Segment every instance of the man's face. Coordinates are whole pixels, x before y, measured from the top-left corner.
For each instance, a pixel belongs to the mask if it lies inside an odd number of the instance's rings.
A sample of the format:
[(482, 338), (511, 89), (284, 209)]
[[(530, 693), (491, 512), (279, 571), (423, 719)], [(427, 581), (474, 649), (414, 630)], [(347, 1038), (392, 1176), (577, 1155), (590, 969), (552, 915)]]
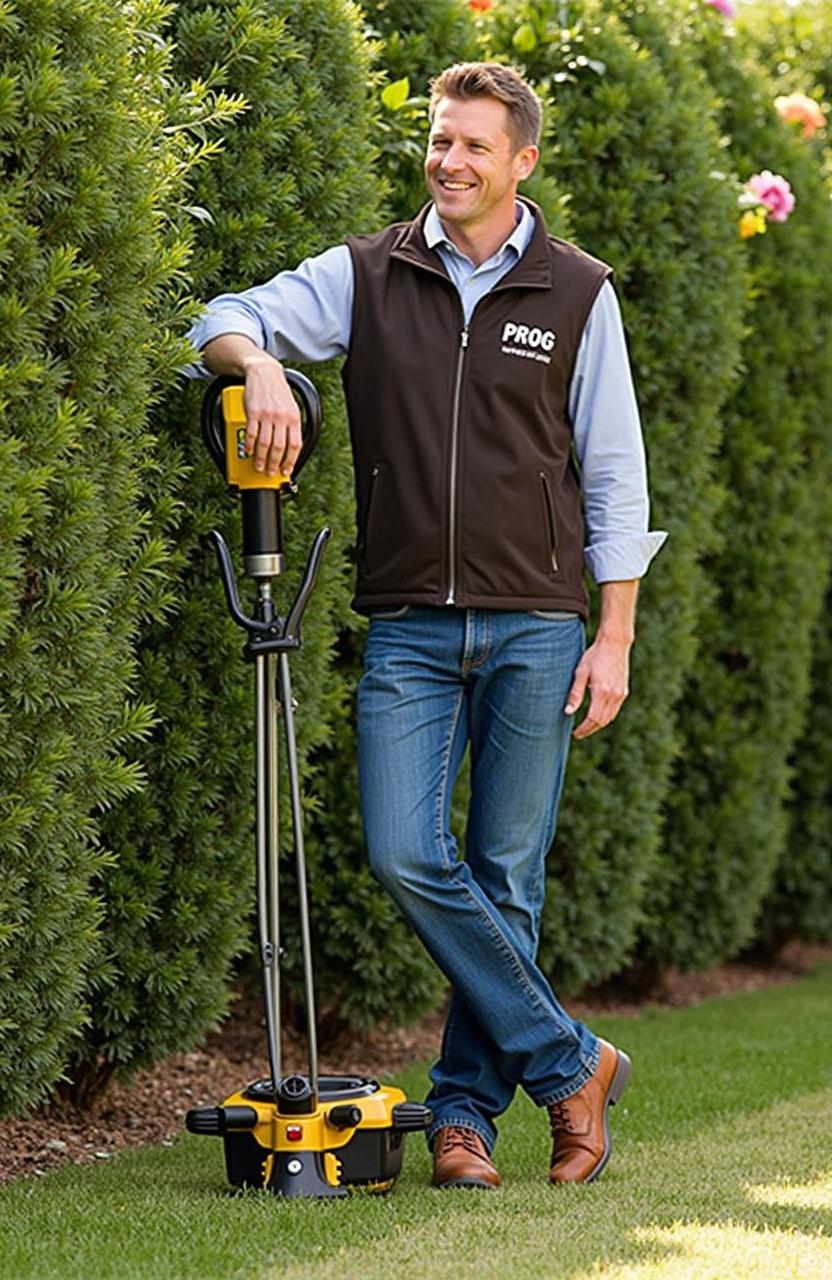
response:
[(431, 127), (425, 163), (426, 184), (442, 221), (468, 231), (486, 226), (490, 220), (501, 221), (510, 216), (518, 183), (531, 173), (538, 156), (537, 147), (527, 146), (518, 150), (509, 130), (509, 115), (506, 105), (490, 97), (468, 99), (442, 98), (438, 104)]

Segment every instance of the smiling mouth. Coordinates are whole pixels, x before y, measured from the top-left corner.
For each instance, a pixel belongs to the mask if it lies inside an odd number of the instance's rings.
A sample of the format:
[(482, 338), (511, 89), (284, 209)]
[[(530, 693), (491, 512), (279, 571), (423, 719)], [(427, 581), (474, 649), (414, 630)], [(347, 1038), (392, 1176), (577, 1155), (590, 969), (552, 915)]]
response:
[(444, 190), (451, 191), (464, 191), (474, 189), (475, 183), (457, 182), (440, 178), (438, 180), (439, 184)]

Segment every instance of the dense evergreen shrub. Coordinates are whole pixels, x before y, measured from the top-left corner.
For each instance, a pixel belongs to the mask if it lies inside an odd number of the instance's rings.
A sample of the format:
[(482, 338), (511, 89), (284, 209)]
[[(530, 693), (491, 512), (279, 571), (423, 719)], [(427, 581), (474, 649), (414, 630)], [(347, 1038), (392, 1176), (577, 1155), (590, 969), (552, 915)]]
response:
[[(828, 593), (811, 638), (812, 665), (809, 707), (790, 762), (791, 780), (788, 805), (788, 833), (772, 886), (755, 929), (754, 946), (774, 947), (795, 936), (816, 940), (832, 940), (832, 746), (827, 728), (832, 708), (832, 636), (829, 623), (832, 596)], [(832, 92), (832, 6), (825, 0), (796, 7), (760, 0), (742, 11), (742, 29), (751, 34), (755, 51), (772, 75), (777, 95), (802, 93), (826, 104), (827, 119)], [(832, 160), (828, 145), (829, 125), (803, 143), (817, 164), (824, 167), (828, 182), (832, 175)], [(800, 124), (789, 126), (800, 135)]]
[(552, 101), (552, 144), (543, 153), (544, 168), (571, 194), (570, 212), (576, 243), (614, 265), (644, 426), (650, 466), (653, 528), (669, 529), (670, 537), (642, 586), (630, 699), (615, 725), (573, 748), (550, 875), (541, 958), (561, 989), (572, 990), (615, 973), (632, 951), (647, 886), (656, 869), (661, 810), (679, 737), (673, 709), (696, 654), (696, 631), (706, 589), (700, 562), (704, 550), (712, 544), (717, 498), (713, 458), (720, 439), (720, 412), (737, 366), (743, 299), (741, 247), (736, 234), (735, 196), (723, 173), (729, 165), (714, 122), (714, 96), (661, 4), (534, 1), (495, 6), (491, 37), (495, 55), (521, 64)]
[(168, 79), (169, 54), (158, 40), (163, 8), (143, 0), (128, 11), (100, 0), (12, 0), (0, 12), (0, 400), (2, 404), (0, 518), (0, 781), (0, 847), (3, 869), (0, 901), (0, 1109), (16, 1108), (38, 1098), (56, 1078), (85, 1020), (84, 981), (100, 950), (101, 901), (94, 886), (113, 864), (100, 835), (99, 812), (136, 789), (142, 770), (127, 758), (152, 724), (152, 710), (137, 688), (133, 643), (140, 622), (164, 608), (164, 530), (170, 513), (146, 422), (148, 406), (185, 351), (169, 331), (177, 310), (178, 276), (188, 255), (188, 235), (165, 211), (202, 149), (182, 122), (206, 125), (212, 109), (204, 90), (180, 94)]
[(811, 640), (828, 575), (830, 405), (832, 393), (832, 215), (816, 152), (779, 121), (772, 104), (778, 90), (753, 60), (749, 43), (725, 28), (715, 13), (691, 8), (680, 35), (695, 48), (722, 102), (721, 127), (730, 140), (731, 165), (745, 178), (765, 168), (787, 176), (798, 202), (789, 221), (746, 243), (753, 296), (743, 353), (743, 376), (726, 411), (720, 477), (728, 495), (721, 514), (722, 548), (707, 564), (715, 592), (702, 615), (700, 655), (680, 707), (684, 735), (667, 806), (661, 873), (653, 887), (644, 951), (656, 963), (698, 968), (731, 956), (752, 939), (757, 915), (778, 861), (792, 862), (786, 848), (789, 759), (806, 712)]
[[(231, 960), (250, 946), (253, 897), (253, 701), (251, 669), (240, 661), (242, 636), (227, 617), (213, 556), (201, 540), (208, 528), (221, 527), (232, 546), (239, 544), (239, 511), (204, 453), (196, 423), (201, 386), (170, 396), (156, 423), (167, 466), (179, 476), (180, 515), (177, 533), (177, 604), (168, 617), (145, 631), (140, 654), (142, 692), (157, 707), (158, 725), (141, 754), (149, 786), (113, 811), (106, 831), (118, 864), (103, 887), (111, 964), (99, 977), (95, 1019), (89, 1031), (83, 1079), (88, 1083), (118, 1064), (137, 1065), (194, 1042), (226, 1007)], [(252, 107), (192, 196), (213, 220), (201, 229), (193, 268), (194, 290), (202, 297), (246, 287), (376, 222), (379, 185), (373, 175), (371, 73), (356, 9), (346, 0), (226, 0), (220, 3), (182, 0), (175, 29), (180, 76), (211, 73), (212, 82), (245, 94)], [(318, 451), (301, 478), (301, 498), (286, 510), (288, 579), (277, 584), (281, 605), (292, 599), (313, 535), (325, 521), (334, 531), (305, 624), (303, 648), (294, 663), (301, 755), (308, 784), (308, 754), (331, 738), (333, 720), (346, 689), (330, 667), (336, 625), (347, 615), (352, 573), (344, 553), (352, 538), (352, 478), (342, 404), (334, 368), (310, 370), (325, 400), (325, 428)], [(310, 840), (312, 902), (319, 992), (324, 1013), (344, 1000), (348, 1008), (399, 1000), (399, 989), (371, 993), (361, 974), (360, 951), (372, 938), (371, 952), (398, 938), (393, 912), (363, 871), (364, 851), (353, 824), (333, 849)], [(291, 992), (298, 989), (299, 931), (291, 924), (294, 896), (286, 889), (285, 971)], [(408, 941), (401, 937), (402, 986), (407, 989)], [(282, 833), (290, 831), (284, 787)], [(358, 885), (352, 897), (342, 890), (355, 877)]]

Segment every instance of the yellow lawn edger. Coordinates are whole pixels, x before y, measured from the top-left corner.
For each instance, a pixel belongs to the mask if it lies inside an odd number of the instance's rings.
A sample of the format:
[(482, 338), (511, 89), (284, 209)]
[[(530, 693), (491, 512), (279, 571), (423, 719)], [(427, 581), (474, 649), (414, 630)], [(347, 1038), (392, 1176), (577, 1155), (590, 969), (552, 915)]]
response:
[[(314, 540), (299, 593), (285, 618), (277, 613), (271, 583), (284, 569), (281, 503), (297, 491), (295, 480), (315, 447), (322, 423), (319, 396), (310, 380), (294, 370), (285, 372), (302, 412), (303, 445), (292, 478), (257, 471), (245, 451), (246, 422), (243, 384), (235, 378), (219, 378), (208, 387), (202, 409), (202, 433), (210, 454), (242, 504), (244, 572), (257, 586), (253, 618), (242, 611), (229, 548), (219, 531), (212, 532), (229, 613), (248, 636), (242, 655), (255, 666), (255, 810), (257, 913), (270, 1074), (231, 1095), (220, 1106), (194, 1108), (187, 1113), (186, 1126), (191, 1133), (222, 1136), (228, 1179), (235, 1188), (260, 1187), (286, 1197), (341, 1197), (358, 1188), (387, 1192), (401, 1169), (405, 1133), (426, 1129), (431, 1121), (430, 1109), (407, 1100), (402, 1090), (356, 1075), (319, 1075), (305, 853), (289, 654), (300, 647), (300, 626), (319, 568), (330, 529), (322, 528)], [(308, 1074), (281, 1074), (278, 803), (278, 719), (284, 721), (296, 867), (308, 1045)]]

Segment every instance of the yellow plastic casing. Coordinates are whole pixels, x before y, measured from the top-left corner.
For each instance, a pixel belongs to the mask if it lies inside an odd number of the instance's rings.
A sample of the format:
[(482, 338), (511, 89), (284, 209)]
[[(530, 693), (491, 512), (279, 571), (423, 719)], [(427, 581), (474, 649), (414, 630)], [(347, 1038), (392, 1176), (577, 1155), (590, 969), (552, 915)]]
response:
[[(225, 1099), (223, 1106), (253, 1107), (258, 1115), (258, 1123), (252, 1132), (259, 1145), (270, 1151), (334, 1151), (347, 1145), (357, 1129), (385, 1129), (391, 1127), (392, 1107), (407, 1100), (404, 1092), (394, 1086), (383, 1085), (371, 1095), (332, 1100), (319, 1104), (313, 1113), (295, 1116), (279, 1115), (274, 1102), (253, 1100), (242, 1091), (237, 1092)], [(354, 1128), (341, 1129), (327, 1123), (327, 1115), (331, 1109), (345, 1103), (359, 1107), (362, 1116), (360, 1124)], [(287, 1138), (287, 1128), (302, 1126), (303, 1134), (299, 1141)]]
[(291, 483), (291, 478), (279, 472), (273, 475), (255, 469), (254, 456), (247, 456), (245, 450), (246, 433), (247, 429), (243, 385), (224, 387), (221, 394), (222, 408), (225, 427), (226, 477), (228, 484), (243, 490), (257, 489), (262, 490), (275, 490)]

